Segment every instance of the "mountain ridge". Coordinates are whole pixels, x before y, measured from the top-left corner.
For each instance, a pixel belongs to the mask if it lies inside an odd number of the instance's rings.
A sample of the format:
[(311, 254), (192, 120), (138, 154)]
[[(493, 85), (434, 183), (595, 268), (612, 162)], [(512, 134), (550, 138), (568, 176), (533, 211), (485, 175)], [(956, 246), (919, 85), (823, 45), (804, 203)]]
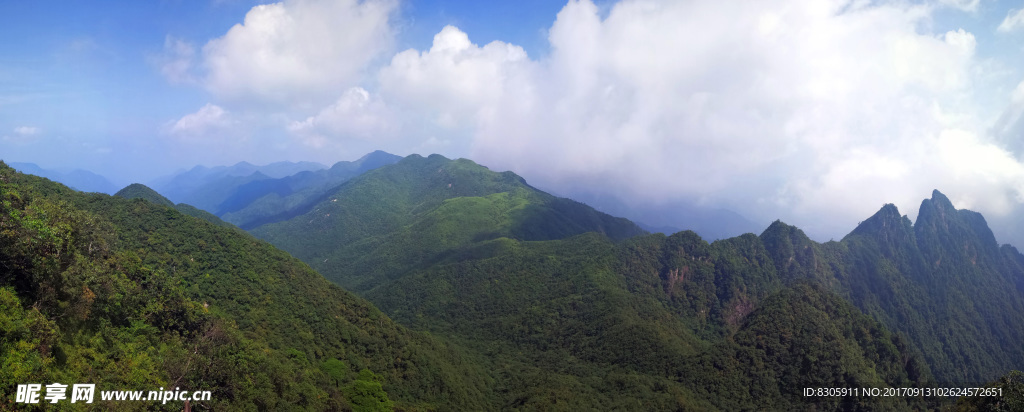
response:
[[(523, 178), (511, 172), (494, 172), (467, 159), (449, 159), (436, 154), (425, 157), (413, 154), (394, 164), (364, 173), (344, 183), (307, 213), (285, 221), (256, 227), (252, 232), (303, 258), (330, 279), (339, 270), (355, 266), (367, 268), (362, 279), (371, 282), (361, 286), (351, 282), (342, 284), (362, 291), (379, 281), (376, 277), (393, 264), (403, 267), (415, 265), (419, 255), (413, 254), (388, 261), (374, 258), (373, 249), (392, 256), (404, 247), (417, 249), (420, 244), (435, 252), (447, 247), (501, 237), (510, 237), (528, 240), (547, 240), (596, 229), (616, 240), (645, 232), (628, 220), (603, 214), (575, 201), (555, 197), (529, 186)], [(352, 245), (348, 248), (326, 249), (321, 245)], [(461, 223), (452, 220), (457, 216), (465, 220)]]
[[(19, 174), (0, 162), (0, 295), (0, 360), (18, 368), (4, 368), (0, 381), (6, 388), (32, 381), (96, 383), (98, 390), (149, 390), (160, 386), (213, 391), (212, 400), (192, 403), (195, 409), (307, 410), (342, 410), (370, 406), (364, 395), (376, 400), (372, 404), (403, 409), (492, 409), (488, 375), (478, 367), (474, 354), (397, 325), (369, 303), (333, 285), (299, 261), (241, 231), (209, 225), (157, 202), (97, 194), (83, 194), (37, 177)], [(96, 399), (97, 407), (119, 409), (124, 405)], [(161, 410), (178, 410), (181, 403), (149, 406)]]

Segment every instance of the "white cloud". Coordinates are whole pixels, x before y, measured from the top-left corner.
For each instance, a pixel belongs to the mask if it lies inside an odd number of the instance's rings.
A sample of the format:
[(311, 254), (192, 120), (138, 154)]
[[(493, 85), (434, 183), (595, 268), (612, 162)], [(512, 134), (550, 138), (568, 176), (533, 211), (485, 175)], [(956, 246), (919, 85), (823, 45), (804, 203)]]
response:
[(222, 132), (234, 123), (231, 119), (229, 113), (219, 106), (207, 102), (207, 104), (194, 113), (188, 114), (170, 124), (169, 131), (172, 135), (189, 138), (208, 137), (213, 133)]
[[(392, 46), (395, 0), (295, 0), (252, 8), (243, 22), (202, 48), (200, 82), (233, 112), (211, 104), (167, 126), (174, 136), (210, 136), (260, 117), (289, 133), (274, 143), (283, 150), (313, 149), (320, 158), (367, 149), (440, 151), (449, 155), (470, 157), (497, 170), (511, 169), (546, 188), (597, 187), (639, 203), (694, 198), (709, 206), (730, 208), (757, 219), (784, 218), (821, 238), (838, 237), (889, 201), (913, 216), (921, 199), (937, 187), (959, 203), (986, 213), (1008, 213), (1024, 196), (1019, 130), (1024, 130), (1024, 83), (1005, 97), (1009, 107), (995, 125), (982, 122), (992, 114), (978, 112), (991, 103), (975, 98), (982, 63), (975, 57), (979, 39), (964, 29), (930, 32), (934, 12), (944, 6), (976, 12), (978, 0), (889, 1), (805, 0), (724, 1), (623, 0), (602, 11), (589, 0), (570, 0), (549, 30), (550, 54), (534, 60), (519, 46), (499, 41), (479, 45), (457, 27), (447, 26), (435, 35), (431, 49), (399, 51), (377, 71), (369, 68)], [(168, 38), (168, 56), (192, 56), (187, 44)], [(172, 74), (194, 71), (188, 57), (168, 69)], [(1021, 26), (1019, 12), (1009, 14), (1000, 31)], [(246, 108), (249, 101), (267, 104), (258, 110)]]
[(307, 145), (317, 148), (323, 148), (329, 141), (349, 139), (385, 140), (397, 130), (397, 119), (380, 99), (372, 96), (362, 87), (354, 87), (345, 92), (335, 103), (321, 110), (317, 115), (308, 117), (304, 120), (290, 122), (287, 129), (298, 137)]
[(1024, 28), (1024, 8), (1017, 10), (1010, 10), (1005, 18), (998, 27), (997, 30), (1005, 33)]
[(151, 63), (157, 66), (163, 76), (173, 83), (193, 83), (196, 81), (193, 74), (195, 54), (196, 54), (195, 47), (191, 44), (183, 40), (167, 35), (165, 39), (164, 49), (162, 54), (150, 58)]
[[(638, 202), (655, 202), (677, 198), (699, 199), (760, 218), (790, 218), (818, 235), (839, 236), (886, 202), (895, 202), (912, 215), (919, 201), (935, 187), (976, 202), (982, 211), (1003, 212), (1024, 187), (1017, 159), (984, 137), (972, 99), (977, 38), (963, 29), (940, 33), (926, 32), (934, 7), (901, 2), (861, 3), (816, 0), (731, 2), (623, 1), (614, 5), (605, 17), (591, 1), (572, 0), (563, 8), (549, 32), (551, 56), (533, 61), (516, 46), (496, 41), (481, 48), (454, 26), (438, 32), (430, 51), (401, 51), (379, 74), (380, 89), (394, 110), (424, 114), (431, 124), (451, 130), (447, 139), (461, 139), (474, 159), (495, 169), (513, 169), (535, 182), (556, 190), (578, 185), (598, 186)], [(965, 10), (978, 6), (974, 1), (944, 2)]]
[(505, 90), (515, 72), (522, 69), (519, 64), (529, 64), (526, 53), (521, 47), (496, 41), (481, 47), (471, 43), (467, 34), (452, 26), (446, 26), (435, 36), (432, 49), (422, 53), (411, 49), (399, 53), (392, 58), (391, 63), (380, 71), (379, 77), (382, 90), (391, 100), (425, 110), (438, 126), (449, 128), (462, 124), (479, 115), (498, 99), (505, 95)]
[(316, 102), (326, 96), (336, 96), (359, 81), (367, 64), (389, 48), (393, 38), (393, 30), (389, 24), (390, 16), (398, 9), (396, 0), (290, 0), (280, 3), (256, 6), (248, 12), (243, 23), (234, 26), (224, 36), (212, 40), (203, 47), (203, 64), (207, 71), (205, 87), (219, 97), (236, 101), (251, 100), (274, 103)]

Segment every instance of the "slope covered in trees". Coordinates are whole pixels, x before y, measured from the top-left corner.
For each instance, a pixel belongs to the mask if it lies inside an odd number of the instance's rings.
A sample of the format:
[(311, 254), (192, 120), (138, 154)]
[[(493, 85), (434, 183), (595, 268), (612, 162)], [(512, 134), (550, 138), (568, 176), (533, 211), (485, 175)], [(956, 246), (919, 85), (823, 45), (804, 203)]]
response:
[(350, 290), (360, 292), (369, 290), (456, 247), (502, 237), (529, 240), (557, 239), (592, 231), (603, 233), (613, 239), (622, 239), (645, 232), (630, 221), (604, 214), (578, 202), (552, 196), (531, 187), (520, 177), (510, 172), (497, 173), (466, 159), (451, 160), (439, 155), (427, 157), (412, 155), (395, 164), (370, 171), (345, 183), (306, 213), (283, 222), (260, 226), (251, 231), (308, 263), (329, 279)]
[[(781, 408), (795, 405), (801, 398), (779, 383), (800, 380), (893, 385), (980, 384), (1022, 364), (1015, 338), (1021, 332), (1019, 276), (1014, 270), (1015, 250), (1004, 247), (994, 254), (981, 216), (944, 205), (942, 222), (932, 223), (925, 211), (915, 226), (888, 205), (841, 242), (814, 243), (796, 228), (777, 221), (759, 236), (750, 234), (709, 244), (691, 232), (634, 236), (638, 231), (612, 231), (586, 207), (561, 213), (549, 206), (554, 198), (533, 189), (515, 175), (491, 172), (467, 161), (415, 156), (351, 180), (308, 214), (280, 223), (261, 227), (253, 232), (310, 263), (332, 280), (367, 297), (399, 322), (457, 340), (502, 361), (505, 367), (549, 377), (560, 376), (555, 394), (588, 393), (584, 398), (550, 396), (581, 408), (580, 399), (631, 398), (634, 389), (606, 388), (606, 381), (586, 380), (611, 365), (635, 373), (667, 398), (702, 400), (697, 403), (658, 403), (662, 406), (696, 405), (731, 387), (728, 404), (712, 400), (710, 405), (724, 408), (749, 407), (766, 396)], [(951, 238), (965, 253), (955, 264), (976, 266), (977, 284), (970, 286), (929, 283), (942, 275), (904, 256), (954, 252), (920, 252)], [(769, 309), (782, 304), (779, 295), (830, 304), (788, 310), (815, 313), (825, 321), (800, 316), (781, 328), (793, 333), (768, 336), (750, 331), (785, 313)], [(986, 265), (973, 251), (987, 248), (994, 263)], [(921, 237), (932, 226), (956, 230)], [(528, 392), (519, 403), (541, 402), (536, 393)], [(840, 345), (813, 346), (807, 340), (826, 339)], [(823, 359), (834, 360), (838, 366), (815, 368)], [(728, 363), (758, 355), (744, 367)], [(943, 203), (938, 192), (923, 207)], [(783, 362), (780, 354), (802, 346)], [(763, 388), (753, 393), (738, 381)], [(713, 386), (699, 377), (720, 377)], [(765, 350), (775, 338), (780, 350)], [(776, 374), (762, 373), (774, 361)], [(860, 405), (864, 400), (847, 400), (842, 405)], [(951, 266), (946, 272), (970, 269)]]
[[(592, 232), (562, 240), (524, 242), (503, 238), (460, 249), (433, 265), (365, 295), (401, 323), (449, 337), (488, 356), (502, 384), (510, 387), (504, 408), (549, 409), (548, 403), (565, 410), (676, 410), (799, 409), (816, 402), (826, 410), (854, 405), (871, 410), (887, 405), (923, 407), (929, 404), (922, 399), (872, 399), (865, 397), (809, 399), (802, 396), (801, 388), (826, 386), (839, 387), (923, 387), (932, 382), (926, 368), (905, 342), (837, 296), (820, 287), (802, 284), (774, 289), (755, 308), (730, 324), (704, 311), (680, 316), (680, 311), (666, 305), (664, 293), (638, 293), (629, 286), (636, 281), (619, 272), (621, 247)], [(723, 335), (701, 337), (695, 326), (703, 321), (717, 325)], [(654, 239), (677, 241), (652, 234)]]
[(216, 216), (210, 213), (187, 204), (181, 203), (176, 205), (171, 201), (145, 185), (134, 183), (117, 192), (114, 196), (129, 199), (142, 199), (148, 202), (173, 208), (183, 214), (205, 220), (216, 225), (228, 227), (235, 227), (229, 223), (225, 222)]
[[(0, 163), (0, 329), (0, 385), (12, 392), (16, 384), (36, 382), (89, 382), (101, 389), (155, 390), (161, 386), (213, 391), (212, 400), (191, 405), (198, 410), (231, 410), (344, 409), (361, 406), (358, 402), (384, 399), (401, 408), (489, 409), (489, 377), (466, 352), (400, 327), (367, 302), (329, 283), (301, 262), (246, 234), (187, 216), (162, 204), (97, 194), (83, 194), (39, 178), (19, 174)], [(110, 403), (101, 406), (113, 410), (138, 408), (128, 403)], [(145, 407), (181, 410), (181, 404), (155, 404)]]
[[(803, 388), (972, 386), (995, 380), (1016, 395), (1019, 379), (1008, 371), (1022, 368), (1024, 258), (1010, 246), (998, 246), (980, 214), (955, 209), (940, 192), (923, 202), (916, 224), (888, 204), (839, 242), (815, 243), (796, 228), (777, 221), (763, 232), (707, 243), (694, 233), (646, 234), (631, 223), (534, 189), (513, 173), (495, 173), (465, 159), (453, 160), (416, 156), (361, 174), (329, 192), (305, 214), (254, 230), (323, 271), (324, 275), (371, 300), (377, 307), (331, 284), (303, 264), (247, 234), (184, 215), (146, 187), (134, 185), (116, 197), (80, 193), (0, 166), (3, 208), (0, 218), (0, 300), (4, 386), (33, 381), (82, 381), (115, 388), (177, 386), (214, 389), (214, 402), (197, 406), (216, 409), (377, 409), (566, 410), (922, 409), (941, 405), (942, 399), (913, 397), (805, 397)], [(967, 399), (958, 405), (966, 410), (994, 405), (989, 400)]]

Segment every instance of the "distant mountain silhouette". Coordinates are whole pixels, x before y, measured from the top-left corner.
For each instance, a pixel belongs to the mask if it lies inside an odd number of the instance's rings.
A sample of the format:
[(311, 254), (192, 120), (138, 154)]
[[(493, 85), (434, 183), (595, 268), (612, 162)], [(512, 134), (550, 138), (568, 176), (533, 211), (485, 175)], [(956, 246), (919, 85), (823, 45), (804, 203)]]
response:
[(76, 190), (87, 192), (94, 192), (112, 194), (117, 191), (117, 186), (110, 182), (107, 178), (89, 171), (78, 169), (64, 172), (55, 170), (44, 169), (33, 163), (26, 163), (12, 162), (8, 165), (23, 173), (31, 174), (49, 179), (66, 185)]

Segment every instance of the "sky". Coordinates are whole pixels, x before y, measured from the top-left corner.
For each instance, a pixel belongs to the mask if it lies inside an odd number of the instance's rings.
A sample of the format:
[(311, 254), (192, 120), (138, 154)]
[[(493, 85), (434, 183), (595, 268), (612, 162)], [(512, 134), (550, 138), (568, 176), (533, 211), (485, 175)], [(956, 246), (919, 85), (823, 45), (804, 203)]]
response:
[(938, 188), (959, 207), (983, 212), (1002, 242), (1024, 230), (1024, 3), (992, 0), (713, 0), (530, 1), (300, 0), (266, 4), (242, 0), (162, 0), (143, 2), (4, 2), (0, 7), (0, 159), (35, 163), (45, 168), (93, 170), (118, 183), (148, 180), (197, 165), (264, 164), (284, 160), (331, 164), (379, 149), (401, 155), (434, 153), (471, 159), (496, 171), (513, 170), (535, 185), (556, 192), (599, 191), (636, 204), (666, 204), (679, 201), (733, 210), (759, 223), (779, 219), (800, 227), (817, 240), (839, 239), (887, 202), (914, 218), (921, 200)]

